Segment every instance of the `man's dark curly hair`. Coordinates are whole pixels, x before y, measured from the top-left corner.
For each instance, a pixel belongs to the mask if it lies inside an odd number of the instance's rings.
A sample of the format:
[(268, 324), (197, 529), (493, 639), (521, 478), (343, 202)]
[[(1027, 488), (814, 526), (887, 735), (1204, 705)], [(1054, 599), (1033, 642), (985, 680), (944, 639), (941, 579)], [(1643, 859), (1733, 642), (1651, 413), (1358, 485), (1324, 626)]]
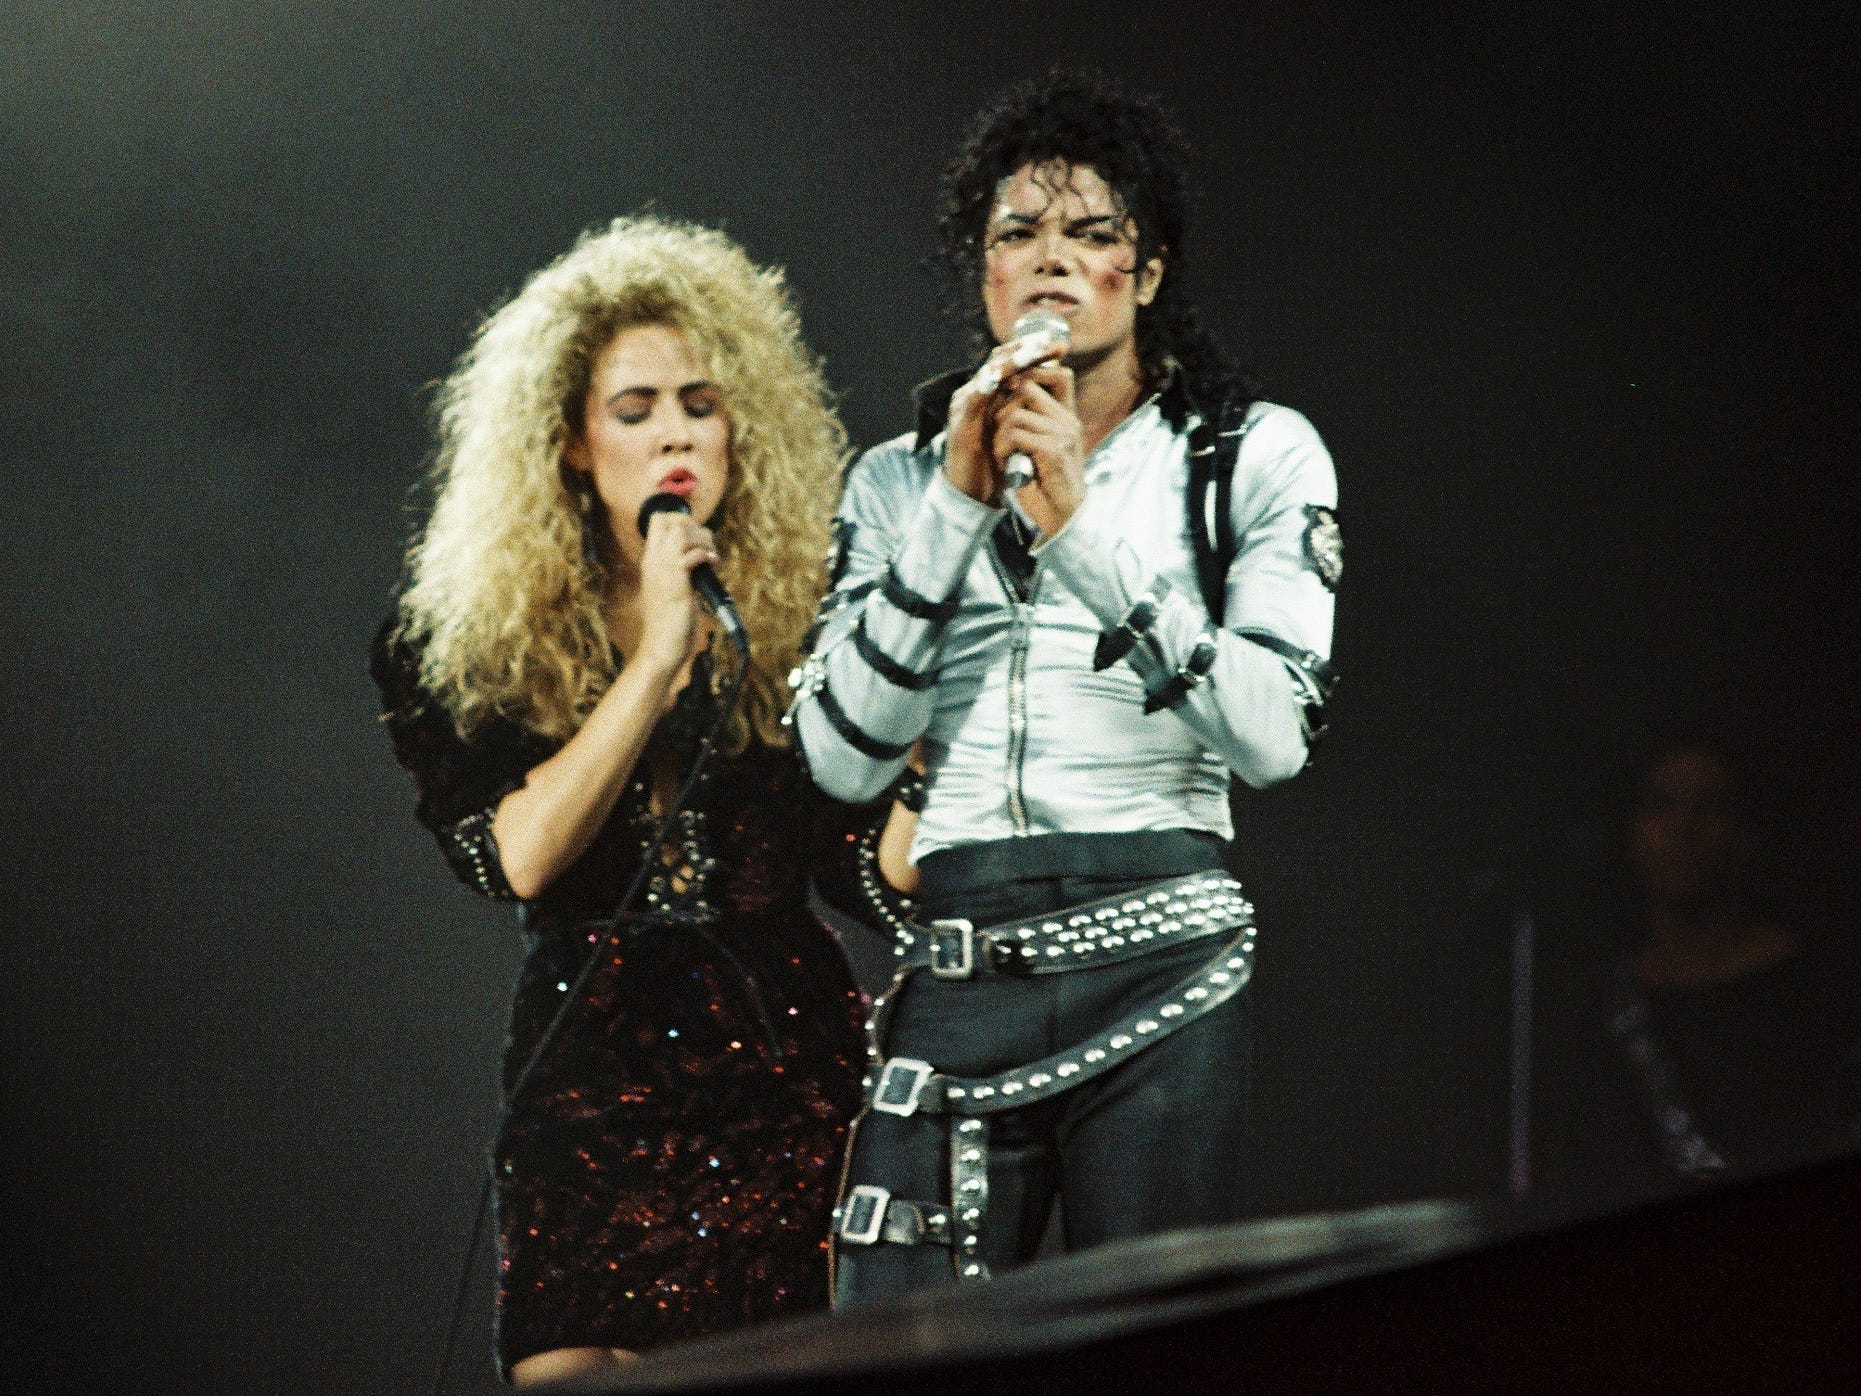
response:
[(953, 305), (986, 345), (992, 340), (981, 300), (986, 226), (1001, 182), (1024, 166), (1056, 162), (1069, 167), (1090, 167), (1102, 177), (1137, 228), (1137, 266), (1161, 256), (1167, 268), (1156, 298), (1137, 312), (1136, 335), (1140, 364), (1151, 383), (1162, 382), (1169, 361), (1181, 366), (1192, 401), (1210, 413), (1233, 391), (1252, 396), (1257, 392), (1202, 324), (1189, 298), (1184, 275), (1188, 217), (1195, 199), (1186, 141), (1159, 101), (1096, 71), (1060, 68), (1008, 90), (978, 115), (956, 157), (944, 169), (939, 225), (944, 263), (955, 281)]

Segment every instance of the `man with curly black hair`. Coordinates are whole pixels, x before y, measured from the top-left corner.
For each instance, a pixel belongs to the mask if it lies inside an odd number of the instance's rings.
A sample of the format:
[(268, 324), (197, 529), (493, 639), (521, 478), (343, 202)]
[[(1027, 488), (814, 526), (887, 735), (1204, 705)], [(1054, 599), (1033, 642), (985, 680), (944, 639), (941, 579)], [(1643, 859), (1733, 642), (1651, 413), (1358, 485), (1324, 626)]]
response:
[(915, 743), (925, 767), (911, 857), (920, 879), (916, 920), (898, 922), (900, 975), (875, 1009), (867, 1109), (856, 1129), (835, 1226), (836, 1302), (848, 1305), (1025, 1262), (1037, 1249), (1057, 1195), (1068, 1249), (1235, 1218), (1241, 1213), (1253, 910), (1225, 869), (1231, 773), (1262, 787), (1302, 770), (1329, 691), (1333, 590), (1341, 568), (1332, 462), (1300, 414), (1258, 400), (1195, 317), (1182, 277), (1190, 189), (1183, 140), (1157, 101), (1096, 74), (1056, 71), (1011, 91), (982, 114), (946, 175), (942, 235), (962, 308), (989, 347), (981, 361), (924, 387), (916, 432), (868, 452), (850, 474), (840, 517), (844, 552), (815, 653), (799, 674), (796, 718), (814, 778), (840, 799), (870, 800), (895, 784)]

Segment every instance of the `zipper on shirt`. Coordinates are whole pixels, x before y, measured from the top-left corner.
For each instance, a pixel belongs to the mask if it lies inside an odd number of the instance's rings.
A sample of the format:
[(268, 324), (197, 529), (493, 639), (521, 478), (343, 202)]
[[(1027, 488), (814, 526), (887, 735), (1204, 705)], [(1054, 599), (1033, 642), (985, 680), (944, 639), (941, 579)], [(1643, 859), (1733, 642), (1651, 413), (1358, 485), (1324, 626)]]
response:
[(1007, 689), (1008, 715), (1008, 738), (1004, 770), (1006, 805), (1015, 836), (1026, 836), (1030, 831), (1024, 792), (1024, 774), (1028, 711), (1027, 696), (1027, 672), (1034, 615), (1034, 601), (1042, 575), (1038, 563), (1024, 587), (1003, 563), (991, 541), (985, 552), (1012, 607), (1010, 665)]
[(1010, 670), (1007, 690), (1009, 730), (1006, 773), (1008, 810), (1017, 836), (1030, 833), (1024, 793), (1024, 773), (1027, 727), (1027, 671), (1033, 619), (1033, 606), (1030, 600), (1015, 602), (1011, 636)]
[[(1044, 573), (1037, 558), (1025, 584), (1002, 562), (992, 538), (984, 550), (1013, 609), (1009, 676), (1007, 685), (1008, 737), (1004, 776), (1007, 808), (1015, 836), (1028, 836), (1030, 828), (1025, 796), (1025, 758), (1028, 722), (1027, 674), (1037, 596)], [(1115, 427), (1085, 460), (1089, 470), (1144, 410), (1157, 400), (1155, 392)]]

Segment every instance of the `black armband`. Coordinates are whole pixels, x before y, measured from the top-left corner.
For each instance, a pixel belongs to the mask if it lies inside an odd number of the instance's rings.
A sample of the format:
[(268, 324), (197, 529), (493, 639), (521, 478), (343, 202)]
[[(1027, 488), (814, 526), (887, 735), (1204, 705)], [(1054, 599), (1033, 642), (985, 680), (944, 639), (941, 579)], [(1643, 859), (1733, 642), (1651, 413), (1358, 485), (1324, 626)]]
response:
[(494, 807), (470, 815), (436, 831), (443, 855), (455, 874), (472, 889), (495, 900), (518, 900), (504, 873), (493, 828)]
[(1338, 683), (1337, 671), (1329, 662), (1315, 652), (1296, 645), (1265, 629), (1244, 628), (1235, 632), (1244, 638), (1274, 653), (1294, 667), (1302, 676), (1317, 703), (1329, 702)]
[(855, 625), (852, 635), (855, 650), (863, 661), (886, 681), (897, 687), (913, 691), (923, 691), (934, 686), (938, 678), (936, 670), (923, 672), (913, 671), (900, 664), (882, 651), (867, 633), (863, 615)]
[(957, 613), (960, 602), (960, 587), (942, 602), (934, 602), (907, 587), (898, 576), (894, 566), (888, 564), (880, 583), (881, 594), (893, 606), (911, 616), (938, 624), (947, 624)]
[(834, 695), (830, 684), (824, 682), (813, 692), (821, 712), (842, 739), (856, 750), (876, 761), (889, 761), (901, 759), (909, 752), (910, 744), (893, 744), (882, 742), (863, 731), (846, 712)]

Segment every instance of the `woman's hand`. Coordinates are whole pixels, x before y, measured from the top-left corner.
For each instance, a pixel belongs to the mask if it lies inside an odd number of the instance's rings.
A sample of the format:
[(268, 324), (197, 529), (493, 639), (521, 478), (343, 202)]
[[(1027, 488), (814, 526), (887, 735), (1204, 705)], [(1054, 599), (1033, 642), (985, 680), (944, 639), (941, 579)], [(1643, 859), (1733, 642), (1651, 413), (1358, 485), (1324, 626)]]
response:
[(1019, 372), (1006, 386), (1010, 396), (996, 413), (991, 448), (999, 469), (1014, 452), (1026, 453), (1034, 465), (1034, 479), (1016, 493), (1016, 500), (1045, 536), (1055, 536), (1085, 500), (1083, 428), (1074, 406), (1074, 376), (1072, 370), (1058, 363), (1044, 363)]
[(669, 676), (681, 672), (702, 646), (706, 633), (700, 603), (690, 580), (696, 566), (719, 561), (712, 532), (683, 512), (665, 511), (651, 516), (641, 558), (638, 602), (641, 625), (638, 653), (632, 660)]
[(712, 533), (685, 514), (664, 511), (651, 517), (641, 556), (638, 585), (629, 614), (638, 614), (640, 628), (619, 674), (574, 735), (560, 749), (529, 771), (524, 785), (506, 795), (496, 809), (493, 825), (506, 878), (520, 897), (534, 898), (590, 847), (628, 783), (657, 721), (674, 704), (680, 680), (708, 632), (690, 576), (697, 564), (717, 561)]

